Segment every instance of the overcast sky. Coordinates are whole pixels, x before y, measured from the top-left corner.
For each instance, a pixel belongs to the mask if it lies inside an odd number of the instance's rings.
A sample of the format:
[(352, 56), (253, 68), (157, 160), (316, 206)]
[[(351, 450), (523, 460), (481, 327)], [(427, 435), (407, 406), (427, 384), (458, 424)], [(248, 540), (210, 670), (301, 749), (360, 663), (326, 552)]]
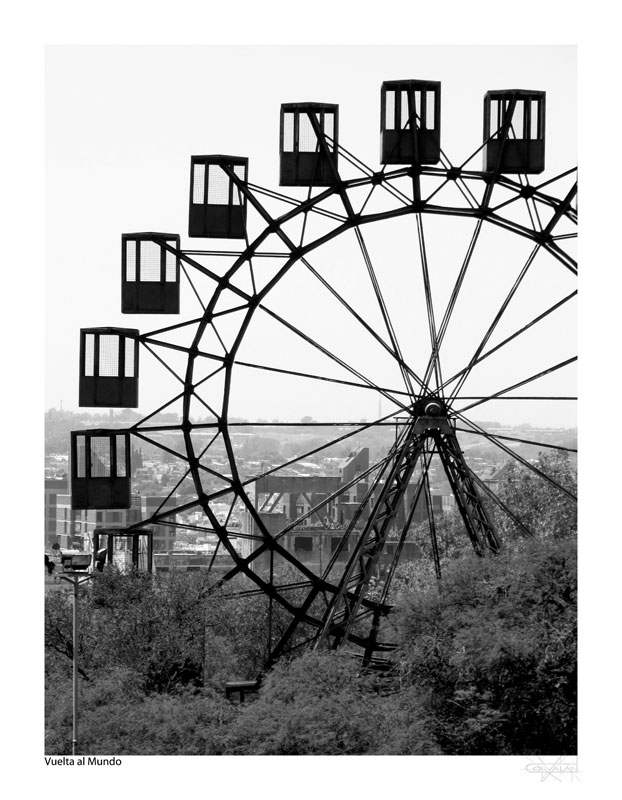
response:
[[(453, 163), (461, 163), (482, 144), (482, 98), (489, 89), (522, 88), (547, 91), (547, 172), (532, 179), (534, 184), (576, 165), (576, 48), (571, 46), (497, 46), (155, 47), (48, 47), (46, 67), (46, 407), (77, 409), (79, 328), (97, 326), (138, 327), (143, 333), (174, 320), (120, 314), (120, 241), (123, 232), (150, 230), (180, 233), (185, 248), (210, 247), (210, 242), (186, 237), (190, 155), (220, 153), (248, 156), (250, 181), (278, 190), (279, 107), (282, 102), (313, 101), (340, 104), (340, 142), (374, 169), (379, 169), (379, 100), (383, 80), (417, 78), (442, 81), (442, 148)], [(236, 373), (229, 412), (240, 416), (295, 421), (307, 413), (319, 420), (374, 418), (379, 402), (374, 392), (304, 385), (248, 369)], [(481, 237), (477, 265), (465, 288), (445, 345), (446, 368), (451, 374), (465, 364), (532, 247), (529, 243), (493, 230)], [(343, 317), (308, 274), (293, 269), (271, 298), (272, 308), (358, 369), (365, 367), (372, 382), (402, 390), (390, 367), (373, 357), (373, 343)], [(419, 344), (426, 336), (425, 306), (417, 286), (417, 246), (413, 217), (407, 218), (410, 228), (397, 224), (371, 226), (363, 231), (408, 360), (416, 365)], [(462, 394), (480, 395), (499, 390), (575, 354), (575, 307), (571, 302), (564, 310), (475, 373)], [(348, 378), (293, 338), (284, 336), (257, 317), (241, 352), (248, 361), (342, 378)], [(441, 315), (473, 226), (460, 220), (424, 220), (437, 317)], [(501, 339), (574, 289), (571, 276), (562, 266), (543, 256), (534, 267), (495, 336)], [(345, 236), (314, 255), (314, 266), (374, 325), (369, 287), (363, 288), (361, 252)], [(575, 425), (575, 404), (496, 402), (474, 412), (473, 418), (561, 426)], [(176, 386), (143, 359), (141, 366), (141, 411), (150, 411), (171, 396)], [(533, 387), (533, 394), (575, 395), (574, 370), (562, 371)], [(198, 314), (190, 293), (184, 290), (181, 319)], [(293, 189), (290, 194), (302, 199), (305, 190)], [(393, 408), (385, 398), (382, 413)]]

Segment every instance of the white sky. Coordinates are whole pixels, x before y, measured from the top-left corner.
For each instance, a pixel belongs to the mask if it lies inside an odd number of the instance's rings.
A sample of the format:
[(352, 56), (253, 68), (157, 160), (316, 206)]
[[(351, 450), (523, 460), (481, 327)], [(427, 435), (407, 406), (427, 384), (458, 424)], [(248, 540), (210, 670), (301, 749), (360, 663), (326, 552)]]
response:
[[(150, 230), (181, 233), (183, 248), (212, 248), (212, 241), (186, 237), (189, 164), (191, 154), (222, 153), (248, 156), (250, 181), (278, 190), (279, 107), (282, 102), (315, 101), (340, 104), (340, 142), (374, 169), (379, 169), (379, 98), (381, 81), (404, 77), (442, 81), (442, 147), (453, 163), (460, 163), (481, 145), (483, 95), (491, 88), (527, 88), (547, 91), (547, 172), (531, 181), (535, 184), (576, 164), (576, 48), (572, 46), (284, 46), (48, 47), (46, 63), (46, 407), (77, 409), (79, 328), (101, 326), (137, 327), (144, 333), (177, 320), (120, 314), (120, 237), (123, 232)], [(459, 369), (477, 344), (530, 249), (523, 241), (488, 230), (478, 246), (479, 267), (471, 271), (445, 345), (448, 371)], [(311, 402), (308, 387), (247, 371), (236, 375), (230, 413), (252, 419), (297, 421), (306, 413), (319, 420), (374, 418), (378, 399), (370, 392), (349, 393), (315, 385)], [(413, 362), (420, 342), (427, 337), (424, 306), (407, 263), (418, 256), (413, 217), (407, 219), (410, 228), (372, 226), (363, 230), (384, 288), (404, 351)], [(375, 383), (397, 387), (372, 355), (364, 336), (340, 319), (337, 309), (321, 315), (322, 295), (307, 277), (293, 271), (273, 295), (284, 316), (359, 369), (364, 361)], [(497, 391), (575, 354), (575, 308), (572, 303), (547, 324), (522, 340), (521, 347), (491, 360), (463, 394), (469, 396)], [(445, 299), (473, 227), (454, 220), (424, 219), (433, 291)], [(512, 306), (504, 332), (508, 334), (575, 288), (563, 266), (540, 264)], [(297, 343), (256, 321), (245, 353), (261, 363), (322, 374), (335, 374)], [(497, 402), (473, 414), (475, 419), (560, 426), (575, 425), (575, 404)], [(337, 286), (348, 268), (363, 269), (360, 254), (344, 237), (313, 255), (313, 262)], [(153, 410), (175, 394), (179, 386), (157, 365), (148, 366), (141, 350), (141, 412)], [(572, 368), (521, 393), (576, 395)], [(351, 285), (339, 289), (364, 314), (365, 302), (356, 296), (362, 281), (353, 272)], [(178, 321), (198, 314), (188, 291)], [(280, 190), (302, 199), (305, 189)], [(227, 250), (237, 247), (237, 241), (219, 241)], [(500, 252), (508, 274), (499, 270)], [(442, 317), (443, 304), (439, 302), (435, 315)], [(248, 227), (258, 232), (256, 219)]]

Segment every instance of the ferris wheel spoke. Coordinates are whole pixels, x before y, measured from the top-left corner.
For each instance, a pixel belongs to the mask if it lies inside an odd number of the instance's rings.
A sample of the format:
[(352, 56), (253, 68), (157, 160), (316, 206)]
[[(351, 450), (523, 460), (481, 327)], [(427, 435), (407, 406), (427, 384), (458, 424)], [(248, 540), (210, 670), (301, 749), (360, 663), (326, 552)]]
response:
[[(543, 377), (567, 366), (577, 361), (577, 357), (575, 356), (539, 372), (511, 386), (491, 394), (456, 411), (455, 414), (462, 414), (466, 411), (487, 402), (497, 399), (511, 391), (533, 382)], [(535, 396), (534, 399), (540, 399)], [(507, 398), (510, 399), (518, 399), (516, 398)]]
[(570, 396), (556, 395), (514, 395), (510, 397), (504, 396), (491, 397), (490, 395), (460, 395), (454, 399), (462, 401), (469, 400), (486, 401), (490, 400), (499, 401), (557, 401), (577, 401), (578, 397), (575, 395)]
[(495, 435), (489, 433), (472, 421), (465, 418), (459, 414), (458, 417), (464, 422), (470, 425), (481, 435), (524, 467), (544, 480), (571, 499), (577, 502), (577, 497), (571, 492), (527, 460), (510, 448), (502, 443)]
[(394, 395), (403, 395), (410, 396), (408, 392), (402, 390), (390, 389), (362, 383), (313, 374), (254, 363), (236, 360), (232, 364), (250, 369), (256, 369), (294, 377), (326, 382), (380, 392), (385, 396)]
[(313, 267), (304, 257), (301, 260), (309, 270), (320, 282), (349, 312), (397, 362), (401, 370), (409, 373), (422, 388), (423, 383), (409, 366), (403, 361), (395, 350), (358, 314), (350, 305)]
[(536, 539), (535, 535), (493, 490), (467, 465), (467, 469), (475, 483), (503, 512), (511, 520), (531, 539)]
[(460, 378), (470, 369), (480, 363), (491, 355), (499, 350), (524, 333), (533, 326), (544, 319), (577, 295), (577, 289), (557, 302), (499, 343), (480, 355), (474, 362), (458, 372), (450, 378), (445, 380), (442, 388), (444, 388)]
[(457, 396), (472, 370), (489, 340), (506, 311), (508, 306), (515, 295), (540, 249), (540, 245), (538, 243), (530, 253), (518, 276), (491, 323), (475, 352), (450, 395), (450, 400), (453, 400)]
[(556, 241), (551, 236), (549, 241), (543, 246), (561, 263), (575, 275), (579, 274), (576, 260), (571, 257), (570, 255), (560, 248)]
[(424, 376), (424, 382), (426, 389), (429, 388), (429, 382), (434, 372), (436, 382), (436, 391), (438, 391), (442, 383), (440, 363), (439, 343), (435, 321), (431, 287), (427, 255), (423, 225), (421, 214), (416, 214), (417, 231), (426, 305), (431, 347), (431, 354), (429, 363)]
[[(358, 224), (355, 228), (355, 233), (380, 311), (385, 325), (406, 386), (412, 398), (414, 398), (415, 394), (412, 383), (410, 379), (410, 371), (405, 368), (405, 364), (401, 349), (392, 323), (387, 308), (368, 249), (365, 242)], [(421, 381), (416, 377), (417, 382), (423, 388)]]
[[(487, 436), (493, 436), (498, 440), (510, 441), (540, 448), (544, 448), (573, 453), (578, 453), (577, 448), (572, 448), (545, 442), (536, 441), (509, 436), (496, 433), (492, 434), (483, 430), (478, 430), (471, 428), (463, 428), (456, 426), (454, 430), (472, 435)], [(472, 425), (470, 421), (464, 418), (465, 423)]]
[[(477, 222), (458, 275), (454, 285), (438, 332), (436, 348), (439, 350), (448, 328), (461, 289), (477, 242), (479, 238), (483, 223), (480, 218)], [(424, 381), (429, 381), (432, 371), (434, 363), (435, 352), (433, 349), (425, 372)], [(443, 391), (450, 381), (446, 381), (439, 386), (439, 391)]]
[(361, 373), (324, 347), (309, 336), (297, 328), (286, 320), (280, 315), (268, 308), (265, 304), (261, 303), (258, 307), (297, 336), (299, 337), (344, 369), (356, 377), (368, 386), (374, 389), (380, 394), (403, 410), (408, 411), (407, 407), (390, 395)]

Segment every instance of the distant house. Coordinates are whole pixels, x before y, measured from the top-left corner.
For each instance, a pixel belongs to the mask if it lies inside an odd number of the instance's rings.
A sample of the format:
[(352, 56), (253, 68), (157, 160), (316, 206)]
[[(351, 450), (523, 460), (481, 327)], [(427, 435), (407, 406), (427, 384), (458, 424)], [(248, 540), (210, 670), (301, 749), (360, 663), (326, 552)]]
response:
[[(122, 529), (148, 518), (157, 513), (162, 513), (176, 506), (178, 500), (175, 496), (168, 499), (161, 496), (144, 496), (133, 494), (131, 500), (132, 506), (128, 509), (71, 509), (71, 494), (64, 493), (56, 496), (54, 523), (54, 531), (47, 540), (46, 544), (58, 543), (62, 549), (79, 546), (86, 551), (90, 551), (92, 535), (95, 528)], [(164, 522), (152, 526), (154, 551), (163, 551), (172, 550), (175, 541), (177, 528), (172, 524)], [(176, 523), (174, 514), (170, 519), (171, 523)]]
[[(245, 557), (252, 553), (261, 534), (257, 524), (257, 518), (271, 535), (279, 534), (279, 544), (309, 567), (320, 571), (332, 560), (343, 563), (349, 559), (356, 536), (345, 537), (349, 524), (356, 519), (358, 525), (364, 525), (368, 512), (359, 513), (368, 491), (369, 449), (365, 447), (350, 453), (347, 458), (326, 460), (325, 465), (331, 474), (317, 475), (292, 475), (276, 474), (259, 478), (255, 484), (255, 515), (248, 511), (243, 517), (241, 551)], [(413, 482), (406, 490), (403, 507), (399, 507), (394, 521), (398, 528), (406, 523), (406, 510), (415, 499), (416, 486)], [(412, 517), (412, 522), (417, 523), (427, 519), (425, 500), (421, 494)], [(420, 556), (420, 548), (409, 540), (402, 544), (402, 555), (406, 560)], [(380, 563), (381, 568), (395, 554), (396, 541), (386, 541)], [(445, 510), (441, 494), (432, 496), (433, 512), (439, 515)], [(255, 568), (265, 568), (270, 557), (267, 553), (255, 559)], [(373, 500), (365, 508), (372, 508)]]
[(484, 478), (483, 481), (493, 493), (497, 494), (502, 486), (506, 483), (512, 471), (512, 462), (508, 461), (499, 468), (494, 471), (488, 478)]
[(56, 542), (57, 526), (57, 513), (58, 497), (62, 495), (66, 495), (68, 491), (68, 479), (66, 478), (45, 478), (44, 498), (45, 520), (44, 519), (45, 531), (45, 545), (46, 547)]

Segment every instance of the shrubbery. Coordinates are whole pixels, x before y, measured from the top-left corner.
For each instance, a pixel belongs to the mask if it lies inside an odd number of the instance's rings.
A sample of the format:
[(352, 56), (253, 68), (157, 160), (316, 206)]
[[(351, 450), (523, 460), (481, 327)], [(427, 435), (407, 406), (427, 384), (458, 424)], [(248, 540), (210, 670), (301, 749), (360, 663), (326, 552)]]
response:
[[(81, 666), (80, 752), (91, 755), (156, 754), (472, 754), (574, 754), (576, 750), (576, 542), (574, 514), (553, 489), (543, 488), (524, 471), (513, 472), (502, 493), (505, 501), (534, 530), (535, 539), (526, 538), (509, 524), (504, 531), (504, 547), (500, 555), (478, 558), (462, 547), (450, 519), (444, 521), (443, 580), (438, 582), (429, 558), (405, 565), (397, 571), (391, 598), (395, 608), (381, 631), (399, 644), (391, 674), (370, 674), (344, 653), (304, 651), (296, 658), (280, 661), (264, 679), (259, 694), (240, 706), (224, 699), (226, 680), (257, 677), (267, 656), (268, 599), (260, 595), (241, 598), (222, 592), (209, 594), (203, 578), (184, 574), (167, 577), (123, 574), (109, 568), (81, 592)], [(46, 753), (59, 756), (71, 752), (71, 688), (72, 616), (70, 595), (60, 590), (46, 597)], [(574, 490), (574, 477), (566, 458), (554, 457), (546, 467), (564, 487)], [(273, 622), (273, 642), (287, 625), (288, 615), (277, 607)], [(291, 603), (302, 602), (291, 592)]]

